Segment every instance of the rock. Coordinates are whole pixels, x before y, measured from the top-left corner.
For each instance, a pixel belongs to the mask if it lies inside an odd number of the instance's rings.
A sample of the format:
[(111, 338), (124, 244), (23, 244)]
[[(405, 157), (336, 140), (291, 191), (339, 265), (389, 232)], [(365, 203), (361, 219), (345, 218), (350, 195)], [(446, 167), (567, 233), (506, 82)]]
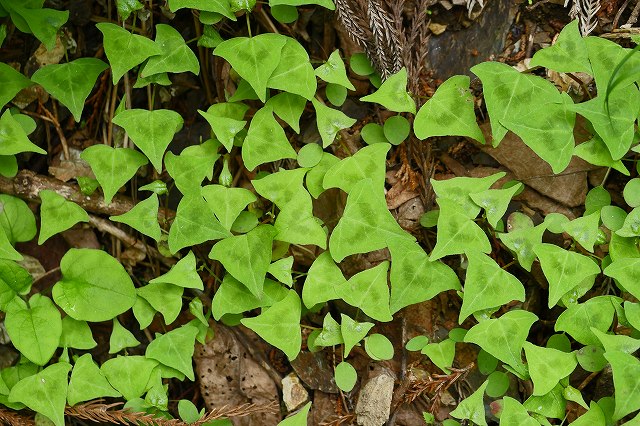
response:
[(291, 412), (295, 410), (308, 401), (309, 397), (307, 390), (305, 389), (300, 380), (294, 373), (291, 373), (282, 379), (282, 384), (283, 400), (288, 411)]
[(360, 392), (356, 408), (357, 424), (363, 426), (381, 426), (388, 420), (389, 416), (395, 380), (391, 373), (383, 371), (381, 374), (369, 380), (364, 386)]

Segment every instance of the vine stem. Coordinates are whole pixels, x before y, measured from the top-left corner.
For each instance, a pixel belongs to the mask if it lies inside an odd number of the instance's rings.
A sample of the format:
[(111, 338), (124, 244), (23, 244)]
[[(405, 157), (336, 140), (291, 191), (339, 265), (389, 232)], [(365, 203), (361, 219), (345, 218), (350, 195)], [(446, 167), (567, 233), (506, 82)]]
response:
[(250, 24), (249, 14), (247, 13), (245, 13), (246, 20), (248, 32), (249, 37), (252, 37), (252, 34)]

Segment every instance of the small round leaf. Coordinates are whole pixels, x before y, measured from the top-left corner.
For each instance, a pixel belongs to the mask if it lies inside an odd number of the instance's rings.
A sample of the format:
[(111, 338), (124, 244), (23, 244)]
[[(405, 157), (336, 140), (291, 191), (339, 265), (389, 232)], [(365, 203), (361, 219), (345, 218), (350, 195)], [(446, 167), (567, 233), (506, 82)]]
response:
[(369, 145), (377, 143), (387, 143), (389, 142), (384, 135), (384, 131), (382, 126), (376, 123), (367, 123), (361, 130), (360, 134), (363, 140)]
[(288, 5), (275, 5), (270, 8), (273, 18), (279, 22), (284, 24), (288, 24), (293, 22), (297, 20), (299, 15), (296, 7)]
[(507, 374), (503, 372), (499, 371), (495, 371), (489, 375), (488, 380), (488, 385), (486, 389), (486, 392), (489, 397), (495, 398), (499, 398), (505, 394), (509, 387), (509, 378)]
[(393, 144), (398, 145), (404, 141), (408, 137), (410, 133), (410, 124), (408, 120), (404, 117), (399, 115), (388, 118), (385, 122), (383, 128), (384, 134), (387, 140)]
[(629, 181), (625, 186), (623, 192), (623, 196), (627, 204), (632, 207), (636, 207), (640, 206), (640, 178), (634, 178)]
[(428, 337), (423, 335), (419, 335), (409, 340), (406, 344), (406, 349), (410, 351), (420, 351), (429, 343), (429, 339)]
[(299, 151), (297, 157), (298, 164), (302, 167), (313, 167), (319, 163), (322, 157), (324, 151), (320, 145), (316, 143), (309, 143), (302, 147)]
[(328, 83), (326, 87), (325, 92), (327, 99), (335, 106), (341, 106), (345, 102), (347, 95), (347, 88), (341, 85), (333, 83)]
[(350, 364), (344, 361), (338, 364), (335, 369), (335, 380), (336, 384), (342, 391), (346, 392), (350, 392), (353, 388), (357, 380), (357, 373), (354, 367)]
[(355, 73), (362, 76), (367, 76), (371, 74), (375, 71), (369, 60), (366, 55), (367, 54), (361, 53), (356, 53), (351, 56), (350, 63), (351, 68), (353, 71)]
[(370, 357), (375, 360), (388, 360), (393, 358), (394, 350), (392, 343), (390, 342), (388, 338), (381, 334), (373, 334), (365, 338), (365, 350)]

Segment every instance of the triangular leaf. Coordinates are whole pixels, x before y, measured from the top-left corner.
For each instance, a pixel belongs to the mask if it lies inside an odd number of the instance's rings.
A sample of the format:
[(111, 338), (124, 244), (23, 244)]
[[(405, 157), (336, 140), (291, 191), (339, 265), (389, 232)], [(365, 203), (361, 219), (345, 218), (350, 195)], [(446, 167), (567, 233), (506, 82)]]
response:
[(606, 331), (610, 327), (614, 317), (615, 310), (611, 296), (597, 296), (579, 304), (569, 306), (566, 311), (562, 312), (557, 319), (554, 330), (567, 332), (571, 337), (580, 343), (585, 345), (602, 346), (599, 340), (585, 324), (589, 324), (590, 327), (594, 327), (601, 331)]
[(342, 344), (344, 341), (341, 332), (341, 326), (337, 322), (331, 315), (331, 313), (327, 313), (324, 318), (323, 322), (323, 326), (321, 331), (314, 340), (314, 344), (317, 346), (333, 346)]
[(637, 410), (640, 409), (640, 386), (637, 380), (640, 374), (640, 360), (633, 356), (622, 352), (607, 352), (604, 355), (611, 365), (613, 372), (613, 378), (615, 389), (615, 409), (612, 420), (616, 421)]
[(6, 156), (26, 152), (34, 152), (42, 154), (46, 154), (46, 151), (34, 144), (28, 139), (27, 134), (21, 125), (11, 113), (9, 109), (6, 109), (0, 118), (0, 155)]
[(374, 267), (360, 272), (351, 277), (347, 282), (335, 288), (337, 295), (347, 303), (362, 310), (368, 316), (379, 321), (390, 321), (393, 319), (389, 310), (389, 290), (387, 282), (387, 274), (389, 266), (389, 262), (385, 261)]
[(294, 290), (290, 290), (285, 298), (276, 303), (257, 317), (241, 319), (241, 323), (255, 332), (266, 341), (284, 352), (290, 360), (295, 359), (300, 351), (302, 340), (300, 326), (301, 305), (300, 300), (297, 294)]
[(525, 302), (525, 293), (523, 285), (517, 278), (501, 268), (493, 259), (486, 255), (475, 251), (467, 252), (468, 265), (464, 289), (463, 303), (460, 312), (459, 320), (460, 324), (470, 315), (478, 311), (498, 307), (515, 300)]
[(323, 181), (323, 186), (325, 189), (334, 188), (339, 188), (348, 193), (355, 184), (363, 179), (369, 178), (376, 187), (382, 187), (385, 181), (386, 165), (386, 156), (391, 146), (390, 144), (384, 144), (380, 143), (364, 147), (356, 152), (353, 156), (343, 159), (328, 170), (325, 175)]
[(151, 111), (140, 109), (131, 109), (122, 112), (113, 118), (113, 123), (123, 127), (133, 142), (149, 159), (159, 173), (162, 171), (162, 159), (167, 148), (174, 136), (180, 129), (183, 123), (183, 119), (177, 112), (170, 110), (162, 109)]
[(347, 282), (342, 273), (333, 260), (329, 252), (325, 251), (316, 258), (308, 271), (304, 284), (302, 292), (302, 298), (306, 307), (311, 308), (315, 305), (339, 298), (336, 289), (340, 286)]
[(427, 356), (433, 364), (439, 368), (446, 374), (450, 374), (451, 372), (448, 367), (452, 367), (455, 354), (455, 342), (451, 339), (446, 339), (437, 343), (429, 343), (421, 349), (421, 353)]
[(413, 237), (401, 228), (387, 209), (382, 188), (374, 185), (372, 179), (364, 179), (353, 186), (349, 194), (343, 215), (331, 235), (329, 244), (332, 257), (335, 261), (340, 262), (347, 256), (358, 253), (364, 253), (385, 248), (389, 240), (397, 238), (405, 238), (413, 240)]
[(450, 267), (441, 262), (431, 262), (424, 250), (416, 243), (407, 239), (395, 239), (389, 242), (389, 248), (392, 259), (390, 277), (391, 289), (390, 310), (392, 314), (407, 306), (429, 300), (442, 291), (451, 290), (460, 290), (461, 288), (458, 277)]
[(270, 264), (268, 269), (268, 273), (272, 275), (276, 279), (289, 287), (293, 285), (292, 270), (294, 260), (294, 256), (289, 256), (278, 260)]
[(503, 314), (500, 318), (484, 320), (470, 329), (466, 334), (464, 340), (466, 342), (474, 343), (479, 346), (487, 352), (508, 365), (522, 378), (526, 377), (527, 373), (526, 366), (523, 364), (521, 356), (522, 347), (528, 335), (529, 330), (531, 326), (538, 318), (535, 314), (522, 310), (514, 310)]
[(337, 49), (332, 52), (327, 61), (327, 62), (315, 69), (315, 75), (326, 82), (340, 85), (350, 90), (355, 90), (355, 88), (347, 76), (345, 66), (339, 51)]
[(154, 74), (169, 72), (173, 73), (190, 72), (196, 75), (199, 75), (199, 63), (198, 59), (194, 53), (187, 45), (181, 35), (176, 29), (169, 25), (163, 24), (157, 24), (155, 27), (156, 32), (155, 39), (155, 44), (160, 48), (161, 54), (157, 55), (151, 56), (142, 71), (142, 77), (147, 77)]
[(117, 318), (113, 318), (113, 327), (112, 332), (110, 336), (109, 343), (109, 354), (117, 353), (126, 348), (131, 347), (137, 347), (140, 343), (130, 331), (123, 327), (120, 323)]
[(434, 136), (466, 136), (474, 139), (481, 143), (486, 143), (483, 134), (476, 121), (474, 102), (474, 98), (469, 89), (470, 80), (468, 76), (457, 75), (450, 78), (440, 85), (433, 95), (420, 109), (415, 118), (414, 129), (416, 137), (423, 139)]
[(198, 193), (197, 195), (185, 195), (179, 204), (174, 221), (171, 226), (168, 239), (169, 250), (174, 253), (183, 248), (202, 243), (206, 241), (224, 238), (230, 236), (230, 232), (224, 228), (216, 218), (206, 202)]
[(0, 89), (0, 105), (2, 107), (12, 100), (16, 95), (19, 92), (24, 88), (28, 87), (34, 84), (34, 83), (17, 70), (5, 63), (0, 63), (0, 78), (3, 83)]
[(345, 314), (341, 314), (341, 333), (344, 343), (344, 357), (346, 358), (349, 354), (352, 348), (362, 340), (374, 325), (373, 323), (367, 322), (359, 322), (355, 321)]
[(495, 229), (499, 221), (504, 215), (508, 208), (512, 198), (523, 186), (521, 182), (508, 188), (500, 189), (490, 189), (476, 193), (470, 193), (469, 196), (473, 201), (476, 204), (484, 209), (489, 223)]
[(149, 281), (150, 284), (157, 283), (167, 283), (186, 288), (193, 288), (203, 290), (203, 284), (201, 279), (196, 270), (196, 258), (191, 250), (185, 257), (181, 259), (166, 273)]
[(220, 156), (217, 152), (220, 145), (217, 141), (210, 139), (201, 144), (187, 147), (177, 156), (170, 152), (166, 152), (164, 161), (167, 171), (174, 180), (176, 186), (182, 194), (191, 194), (200, 190), (200, 186), (204, 178), (212, 179), (214, 165)]
[(539, 423), (535, 419), (531, 417), (521, 403), (510, 397), (506, 396), (502, 399), (503, 403), (502, 411), (500, 415), (500, 426), (539, 426)]
[(258, 95), (261, 101), (265, 102), (266, 98), (265, 94), (267, 89), (269, 79), (280, 63), (281, 53), (287, 41), (287, 37), (279, 34), (267, 33), (263, 33), (250, 38), (244, 37), (234, 37), (219, 44), (214, 51), (214, 55), (222, 57), (230, 63), (233, 68), (244, 80), (248, 82)]
[(291, 202), (300, 197), (301, 193), (305, 192), (303, 185), (304, 176), (308, 169), (300, 168), (289, 170), (282, 170), (265, 176), (260, 179), (253, 180), (252, 183), (258, 194), (274, 203), (281, 209)]
[(157, 194), (154, 193), (146, 199), (137, 203), (132, 209), (122, 215), (114, 216), (110, 216), (109, 220), (116, 222), (125, 223), (141, 233), (150, 237), (156, 241), (160, 240), (161, 234), (161, 229), (158, 220), (158, 216), (159, 202)]
[(78, 321), (69, 316), (65, 316), (62, 320), (62, 332), (58, 346), (64, 348), (73, 348), (85, 350), (96, 348), (97, 344), (93, 337), (91, 330), (86, 321)]
[(637, 298), (640, 296), (640, 258), (631, 259), (631, 258), (616, 259), (604, 269), (604, 275), (614, 278), (623, 288)]
[(182, 299), (184, 288), (182, 287), (167, 283), (156, 283), (150, 284), (137, 288), (137, 294), (148, 302), (156, 311), (161, 313), (164, 319), (165, 324), (170, 325), (176, 320), (182, 309)]
[(357, 120), (349, 117), (341, 111), (327, 106), (314, 98), (312, 101), (316, 114), (317, 127), (323, 143), (323, 148), (327, 147), (333, 143), (339, 131), (350, 127), (355, 124)]
[(445, 198), (436, 200), (440, 207), (440, 213), (438, 219), (438, 226), (437, 241), (430, 256), (431, 261), (436, 260), (448, 255), (474, 252), (491, 253), (491, 247), (486, 234), (478, 225), (465, 214), (463, 208), (455, 202)]
[(583, 38), (580, 33), (577, 19), (571, 22), (564, 27), (553, 45), (537, 51), (531, 60), (529, 67), (542, 66), (560, 72), (568, 73), (579, 72), (584, 72), (593, 75), (593, 73), (587, 52), (587, 47)]
[(115, 24), (109, 23), (99, 23), (95, 25), (103, 34), (103, 43), (104, 49), (112, 69), (112, 79), (114, 86), (125, 73), (141, 63), (151, 56), (156, 55), (160, 55), (163, 53), (159, 46), (147, 37), (131, 33), (125, 29)]
[(296, 133), (300, 133), (299, 120), (305, 108), (307, 101), (304, 97), (292, 93), (282, 92), (270, 98), (267, 101), (265, 105), (273, 109), (273, 111), (277, 116), (288, 124)]
[(6, 312), (10, 303), (19, 295), (27, 295), (30, 291), (33, 279), (30, 273), (24, 268), (13, 261), (1, 259), (0, 262), (0, 310)]
[(211, 307), (213, 316), (216, 321), (227, 314), (238, 314), (258, 308), (268, 307), (281, 300), (288, 294), (287, 289), (278, 283), (269, 279), (265, 279), (263, 290), (263, 294), (261, 299), (253, 295), (247, 288), (247, 287), (234, 278), (231, 274), (227, 273), (213, 298)]
[(153, 369), (158, 365), (157, 361), (141, 356), (118, 356), (108, 360), (102, 364), (101, 371), (113, 387), (123, 395), (126, 400), (130, 400), (141, 397), (145, 391)]
[(64, 426), (64, 410), (66, 403), (67, 388), (68, 384), (67, 378), (68, 374), (71, 369), (71, 365), (67, 363), (59, 362), (48, 367), (34, 375), (20, 380), (11, 390), (9, 397), (9, 401), (22, 403), (33, 410), (46, 416), (56, 426)]
[[(309, 411), (311, 407), (311, 402), (309, 402), (298, 411), (298, 412), (291, 416), (285, 419), (278, 423), (278, 426), (306, 426), (308, 419), (307, 419)], [(329, 0), (311, 0), (313, 2), (329, 2)], [(270, 0), (272, 2), (279, 0)], [(310, 0), (305, 0), (304, 0), (306, 2)]]
[(158, 337), (150, 343), (145, 352), (147, 358), (154, 359), (163, 364), (179, 371), (192, 381), (195, 379), (192, 365), (192, 361), (195, 345), (195, 339), (199, 329), (191, 325), (187, 324), (168, 332)]
[(70, 228), (79, 222), (89, 222), (89, 216), (83, 208), (76, 204), (67, 200), (62, 196), (51, 190), (41, 190), (38, 194), (42, 202), (40, 214), (41, 214), (41, 227), (38, 242), (39, 245), (43, 244), (47, 239), (54, 235)]
[(553, 390), (560, 380), (570, 375), (578, 364), (574, 353), (567, 353), (556, 349), (541, 347), (534, 345), (529, 342), (525, 342), (522, 348), (524, 348), (530, 375), (534, 385), (533, 395), (545, 395)]
[(230, 2), (227, 0), (209, 0), (205, 1), (199, 0), (169, 0), (169, 7), (172, 13), (180, 9), (184, 8), (195, 9), (205, 12), (210, 12), (224, 16), (234, 21), (237, 19), (231, 9)]
[(588, 257), (575, 252), (572, 252), (555, 245), (543, 243), (534, 248), (534, 251), (540, 260), (540, 263), (545, 276), (549, 282), (549, 299), (548, 304), (549, 308), (553, 307), (560, 299), (564, 295), (577, 286), (584, 280), (600, 273), (600, 269), (596, 263)]
[(251, 123), (242, 147), (242, 157), (248, 170), (252, 170), (261, 164), (283, 159), (288, 158), (296, 159), (297, 154), (290, 144), (283, 129), (273, 116), (273, 112), (271, 108), (265, 106), (255, 113)]
[(513, 230), (507, 233), (498, 233), (497, 236), (504, 245), (515, 253), (521, 267), (530, 272), (532, 265), (536, 258), (534, 248), (542, 242), (542, 237), (546, 229), (545, 224), (541, 224), (531, 228), (522, 228)]
[(391, 111), (398, 112), (409, 112), (416, 115), (416, 107), (415, 102), (407, 91), (407, 72), (406, 68), (402, 68), (399, 72), (387, 78), (382, 84), (376, 92), (360, 99), (362, 102), (374, 102), (379, 104)]
[(246, 286), (257, 297), (262, 297), (262, 290), (265, 277), (271, 258), (271, 248), (275, 230), (271, 225), (261, 225), (244, 235), (233, 236), (224, 239), (215, 244), (208, 256), (212, 259), (220, 261), (227, 271)]
[(251, 203), (257, 200), (255, 195), (249, 190), (242, 188), (230, 188), (220, 185), (209, 185), (202, 188), (201, 192), (207, 203), (225, 229), (230, 230), (235, 220), (242, 211)]
[(202, 111), (197, 111), (205, 118), (210, 125), (215, 136), (222, 144), (229, 153), (233, 147), (234, 141), (237, 134), (245, 128), (247, 122), (243, 120), (237, 120), (232, 118), (214, 115), (208, 112)]
[(67, 399), (70, 406), (76, 405), (78, 403), (104, 397), (117, 397), (121, 396), (120, 392), (116, 391), (109, 383), (106, 378), (97, 365), (92, 359), (91, 354), (87, 353), (79, 357), (75, 362), (68, 387), (67, 395)]
[(626, 176), (629, 176), (629, 172), (621, 160), (613, 160), (610, 151), (598, 135), (594, 135), (594, 137), (590, 140), (577, 145), (574, 149), (573, 155), (583, 159), (589, 163), (597, 166), (610, 167), (618, 171)]
[(596, 402), (591, 401), (589, 410), (584, 414), (579, 417), (570, 424), (573, 426), (606, 426), (606, 419), (604, 414), (602, 410)]
[(470, 219), (474, 219), (482, 208), (472, 199), (470, 195), (480, 193), (487, 190), (507, 173), (499, 172), (492, 175), (481, 178), (460, 177), (444, 180), (430, 180), (438, 199), (448, 199), (457, 203), (462, 207), (461, 212), (467, 215)]
[(487, 426), (485, 415), (484, 400), (484, 396), (485, 390), (489, 382), (485, 381), (475, 392), (459, 403), (455, 410), (450, 412), (450, 416), (460, 419), (467, 419), (478, 425)]
[(563, 230), (573, 237), (579, 244), (589, 252), (593, 252), (594, 245), (599, 237), (600, 211), (598, 210), (586, 216), (578, 218), (564, 224), (563, 225)]
[(280, 59), (278, 65), (273, 72), (267, 82), (268, 87), (299, 95), (309, 100), (313, 99), (315, 94), (317, 85), (313, 67), (311, 65), (306, 49), (296, 40), (289, 37), (285, 37), (286, 42), (280, 53)]
[(69, 109), (73, 115), (76, 122), (80, 122), (85, 101), (92, 90), (99, 75), (108, 67), (106, 63), (96, 58), (80, 58), (64, 64), (56, 64), (48, 65), (36, 71), (31, 77), (32, 81), (39, 84), (49, 93)]
[(138, 168), (148, 163), (147, 158), (139, 152), (128, 148), (114, 148), (100, 144), (85, 149), (81, 154), (81, 158), (89, 163), (94, 174), (103, 189), (105, 202), (107, 204), (111, 203), (112, 198), (120, 188), (134, 176)]

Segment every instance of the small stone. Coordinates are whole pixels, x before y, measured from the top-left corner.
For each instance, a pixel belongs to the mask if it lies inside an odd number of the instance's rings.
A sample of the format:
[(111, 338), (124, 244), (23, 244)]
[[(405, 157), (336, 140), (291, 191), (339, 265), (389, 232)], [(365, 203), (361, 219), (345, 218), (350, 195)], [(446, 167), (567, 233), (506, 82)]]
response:
[(283, 400), (288, 411), (291, 412), (293, 411), (308, 401), (309, 397), (307, 390), (304, 387), (295, 373), (291, 373), (282, 379), (282, 384)]
[(356, 406), (357, 424), (363, 426), (381, 426), (387, 421), (389, 417), (395, 379), (388, 373), (384, 372), (368, 381), (360, 392), (358, 401)]
[(444, 33), (447, 27), (447, 25), (445, 25), (437, 23), (430, 23), (428, 27), (432, 34), (437, 35)]

